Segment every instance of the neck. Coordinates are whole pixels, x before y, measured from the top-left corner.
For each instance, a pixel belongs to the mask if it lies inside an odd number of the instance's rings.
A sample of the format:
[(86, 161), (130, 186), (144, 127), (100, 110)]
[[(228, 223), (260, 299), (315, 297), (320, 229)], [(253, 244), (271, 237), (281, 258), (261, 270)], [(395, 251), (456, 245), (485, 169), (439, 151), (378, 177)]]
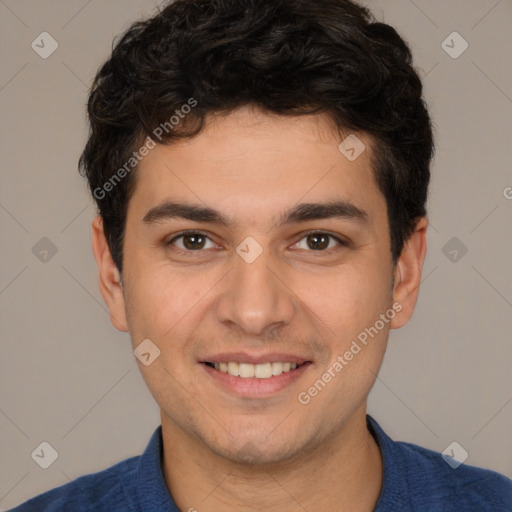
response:
[(359, 512), (372, 511), (378, 499), (382, 484), (382, 460), (379, 448), (366, 427), (365, 403), (337, 432), (314, 447), (307, 448), (292, 458), (273, 464), (245, 464), (227, 459), (216, 454), (199, 439), (182, 430), (162, 414), (162, 431), (164, 446), (163, 470), (167, 485), (178, 508), (185, 511), (215, 512), (248, 511), (264, 509), (268, 512), (289, 512), (301, 509), (331, 512), (355, 510)]

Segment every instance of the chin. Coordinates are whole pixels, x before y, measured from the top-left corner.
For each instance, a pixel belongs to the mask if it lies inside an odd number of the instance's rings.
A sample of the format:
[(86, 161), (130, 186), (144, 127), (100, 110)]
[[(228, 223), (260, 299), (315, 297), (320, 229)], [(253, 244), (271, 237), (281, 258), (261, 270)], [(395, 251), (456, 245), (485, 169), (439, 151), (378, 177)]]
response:
[(286, 461), (292, 457), (289, 452), (289, 448), (285, 448), (281, 446), (277, 447), (268, 447), (264, 449), (251, 441), (247, 441), (238, 449), (233, 450), (233, 446), (226, 447), (226, 450), (217, 450), (218, 454), (234, 462), (246, 465), (261, 465), (274, 464)]

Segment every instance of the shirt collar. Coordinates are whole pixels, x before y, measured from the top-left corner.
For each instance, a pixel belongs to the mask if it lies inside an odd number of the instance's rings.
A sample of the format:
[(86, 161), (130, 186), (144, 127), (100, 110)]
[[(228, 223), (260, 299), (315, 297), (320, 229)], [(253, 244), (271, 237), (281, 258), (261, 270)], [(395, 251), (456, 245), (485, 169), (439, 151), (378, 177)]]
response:
[(177, 507), (172, 498), (165, 481), (163, 471), (163, 450), (162, 429), (161, 424), (153, 434), (144, 453), (140, 456), (136, 472), (135, 493), (135, 500), (140, 510), (146, 512), (179, 512)]
[(383, 512), (391, 510), (397, 512), (406, 511), (405, 504), (409, 502), (409, 493), (405, 479), (401, 470), (401, 464), (396, 449), (396, 444), (384, 431), (376, 421), (370, 415), (366, 415), (367, 427), (374, 438), (380, 450), (383, 462), (383, 476), (382, 489), (377, 503), (374, 512)]

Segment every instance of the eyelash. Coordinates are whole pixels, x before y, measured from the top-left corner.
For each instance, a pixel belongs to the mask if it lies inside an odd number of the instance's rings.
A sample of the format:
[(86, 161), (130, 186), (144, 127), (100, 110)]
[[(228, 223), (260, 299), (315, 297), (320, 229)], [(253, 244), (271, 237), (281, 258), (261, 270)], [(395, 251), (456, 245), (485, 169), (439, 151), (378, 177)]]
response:
[[(329, 253), (334, 250), (335, 251), (349, 246), (349, 243), (330, 233), (316, 230), (312, 230), (303, 234), (299, 240), (294, 245), (298, 244), (301, 241), (309, 236), (314, 234), (319, 235), (325, 235), (334, 240), (339, 244), (338, 246), (333, 248), (315, 251), (316, 250), (307, 250), (307, 252), (318, 253)], [(200, 231), (192, 231), (188, 230), (180, 233), (165, 244), (168, 246), (172, 246), (175, 241), (188, 235), (200, 235), (213, 242), (207, 234)], [(184, 253), (200, 253), (205, 251), (206, 249), (191, 250), (174, 247), (174, 250)]]

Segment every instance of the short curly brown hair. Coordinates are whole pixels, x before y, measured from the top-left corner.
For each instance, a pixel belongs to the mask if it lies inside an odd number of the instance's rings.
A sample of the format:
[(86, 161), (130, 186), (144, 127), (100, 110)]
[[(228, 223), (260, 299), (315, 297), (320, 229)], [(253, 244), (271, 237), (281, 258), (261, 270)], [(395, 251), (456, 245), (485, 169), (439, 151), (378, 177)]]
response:
[[(413, 231), (419, 217), (424, 216), (434, 145), (431, 121), (422, 94), (422, 83), (413, 66), (410, 48), (391, 26), (376, 21), (367, 9), (348, 0), (175, 0), (150, 19), (134, 23), (113, 47), (112, 55), (97, 72), (88, 100), (89, 138), (79, 161), (80, 172), (86, 176), (104, 223), (105, 232), (114, 262), (122, 273), (123, 242), (128, 202), (133, 192), (136, 180), (136, 151), (147, 141), (167, 144), (179, 138), (190, 137), (200, 132), (208, 114), (230, 111), (244, 105), (253, 104), (269, 112), (285, 115), (327, 114), (339, 128), (366, 131), (374, 139), (373, 166), (378, 185), (387, 202), (392, 258), (396, 264), (404, 243)], [(178, 124), (169, 120), (184, 111)], [(131, 162), (134, 172), (127, 169), (126, 162)], [(185, 104), (194, 107), (183, 111)]]

